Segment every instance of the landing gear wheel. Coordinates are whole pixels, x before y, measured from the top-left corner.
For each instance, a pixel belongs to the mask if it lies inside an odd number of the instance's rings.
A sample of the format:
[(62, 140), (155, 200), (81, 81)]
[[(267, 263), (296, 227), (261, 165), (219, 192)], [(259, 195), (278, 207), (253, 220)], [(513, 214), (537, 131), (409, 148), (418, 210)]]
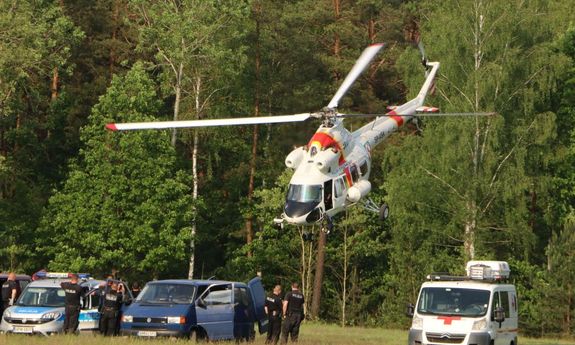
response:
[(379, 212), (379, 217), (380, 221), (384, 221), (388, 218), (389, 214), (389, 208), (387, 204), (385, 203), (381, 205)]

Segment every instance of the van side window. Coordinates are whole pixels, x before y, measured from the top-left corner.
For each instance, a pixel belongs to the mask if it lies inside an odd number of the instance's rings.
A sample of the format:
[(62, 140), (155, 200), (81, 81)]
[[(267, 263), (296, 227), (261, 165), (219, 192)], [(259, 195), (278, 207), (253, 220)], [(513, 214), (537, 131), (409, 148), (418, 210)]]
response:
[(339, 198), (339, 197), (343, 196), (345, 189), (345, 184), (343, 178), (343, 176), (340, 177), (335, 180), (335, 198)]
[(239, 305), (245, 307), (249, 307), (251, 301), (250, 300), (249, 295), (245, 287), (239, 287), (241, 288), (236, 287), (235, 289), (234, 287), (234, 301), (235, 305)]
[(510, 317), (510, 312), (509, 293), (506, 291), (501, 291), (500, 293), (501, 305), (503, 308), (505, 313), (505, 317), (508, 318)]
[(499, 292), (494, 292), (493, 296), (491, 312), (491, 320), (494, 321), (495, 310), (499, 307), (500, 307), (499, 294)]
[(216, 286), (212, 287), (205, 297), (203, 298), (205, 305), (209, 306), (212, 305), (220, 305), (231, 304), (231, 296), (232, 298), (231, 291), (231, 287), (228, 285), (222, 285), (220, 286)]

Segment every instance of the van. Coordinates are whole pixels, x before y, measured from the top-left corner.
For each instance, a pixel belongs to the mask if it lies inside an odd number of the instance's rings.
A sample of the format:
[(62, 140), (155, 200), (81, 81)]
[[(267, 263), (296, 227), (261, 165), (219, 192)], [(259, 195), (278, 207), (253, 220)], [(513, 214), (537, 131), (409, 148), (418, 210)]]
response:
[(450, 344), (477, 345), (517, 345), (518, 317), (518, 303), (516, 289), (512, 284), (506, 284), (505, 280), (509, 277), (509, 266), (506, 262), (498, 261), (469, 261), (466, 268), (467, 276), (462, 277), (433, 274), (428, 276), (428, 281), (422, 284), (416, 305), (408, 306), (408, 315), (412, 317), (412, 323), (409, 332), (408, 345), (433, 345)]
[(258, 321), (260, 334), (267, 331), (267, 318), (264, 311), (265, 293), (260, 278), (256, 277), (248, 283), (206, 280), (160, 280), (147, 283), (134, 302), (125, 310), (120, 327), (121, 334), (148, 337), (166, 336), (191, 338), (195, 340), (211, 340), (242, 339), (249, 340), (255, 338), (254, 323)]

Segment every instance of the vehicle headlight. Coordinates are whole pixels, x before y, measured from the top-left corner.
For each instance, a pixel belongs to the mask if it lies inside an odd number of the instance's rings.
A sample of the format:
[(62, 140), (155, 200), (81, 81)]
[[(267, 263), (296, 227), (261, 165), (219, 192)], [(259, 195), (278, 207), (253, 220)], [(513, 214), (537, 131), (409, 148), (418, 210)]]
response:
[(5, 310), (3, 315), (5, 319), (7, 319), (11, 318), (11, 313), (10, 309), (7, 309)]
[(45, 321), (49, 321), (58, 319), (61, 315), (61, 313), (57, 312), (50, 312), (42, 315), (41, 319)]
[(418, 316), (419, 315), (414, 315), (412, 320), (412, 324), (411, 328), (414, 329), (422, 329), (423, 327), (423, 318)]
[(485, 318), (481, 318), (483, 319), (477, 320), (475, 321), (472, 327), (472, 330), (482, 330), (486, 328), (487, 326), (487, 322)]
[(183, 324), (186, 322), (186, 318), (183, 316), (177, 316), (175, 317), (168, 317), (167, 319), (167, 323), (172, 324)]
[(131, 315), (123, 315), (122, 318), (122, 322), (130, 323), (133, 322), (133, 316)]

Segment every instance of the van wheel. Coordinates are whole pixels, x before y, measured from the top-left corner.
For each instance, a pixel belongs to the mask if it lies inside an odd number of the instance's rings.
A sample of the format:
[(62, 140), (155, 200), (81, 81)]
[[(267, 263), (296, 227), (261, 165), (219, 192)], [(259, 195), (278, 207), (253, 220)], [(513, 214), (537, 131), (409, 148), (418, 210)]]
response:
[(192, 330), (189, 336), (189, 338), (192, 342), (197, 343), (201, 343), (206, 341), (206, 339), (205, 335), (202, 330)]

